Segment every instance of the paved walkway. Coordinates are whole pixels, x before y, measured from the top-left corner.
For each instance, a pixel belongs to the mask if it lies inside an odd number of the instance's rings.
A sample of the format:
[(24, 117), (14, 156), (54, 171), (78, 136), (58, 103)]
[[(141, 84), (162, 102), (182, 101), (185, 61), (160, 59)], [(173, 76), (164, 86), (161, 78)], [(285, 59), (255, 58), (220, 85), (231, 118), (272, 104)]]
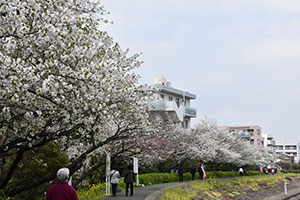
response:
[[(124, 192), (117, 193), (116, 197), (110, 196), (103, 199), (107, 200), (155, 200), (156, 195), (155, 194), (160, 191), (160, 189), (170, 186), (173, 186), (181, 184), (182, 183), (176, 182), (175, 183), (171, 183), (161, 184), (150, 186), (144, 187), (134, 188), (134, 192), (133, 196), (128, 196), (126, 197)], [(187, 181), (183, 183), (187, 183), (190, 181)]]

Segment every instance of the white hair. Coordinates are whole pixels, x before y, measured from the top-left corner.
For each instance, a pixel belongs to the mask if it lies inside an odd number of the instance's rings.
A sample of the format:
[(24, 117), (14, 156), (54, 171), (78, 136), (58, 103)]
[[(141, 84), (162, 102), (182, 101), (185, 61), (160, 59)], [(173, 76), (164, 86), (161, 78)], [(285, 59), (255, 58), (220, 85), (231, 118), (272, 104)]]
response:
[(62, 168), (58, 170), (57, 173), (57, 178), (61, 181), (66, 181), (69, 177), (69, 172), (70, 172), (68, 168)]

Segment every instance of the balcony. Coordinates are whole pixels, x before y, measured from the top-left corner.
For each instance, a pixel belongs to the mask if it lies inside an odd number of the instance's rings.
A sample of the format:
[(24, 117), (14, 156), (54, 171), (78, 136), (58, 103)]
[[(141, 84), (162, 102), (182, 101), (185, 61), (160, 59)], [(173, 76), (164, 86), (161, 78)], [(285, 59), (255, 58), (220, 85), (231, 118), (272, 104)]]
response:
[(181, 105), (178, 107), (175, 101), (152, 101), (151, 104), (154, 108), (156, 110), (173, 111), (175, 112), (177, 116), (180, 121), (183, 121), (184, 116), (195, 117), (196, 117), (196, 109), (188, 107), (186, 107), (183, 105)]
[(194, 117), (198, 116), (197, 115), (197, 112), (195, 108), (186, 107), (185, 110), (185, 116)]
[(240, 133), (240, 135), (242, 138), (249, 139), (251, 137), (250, 133)]

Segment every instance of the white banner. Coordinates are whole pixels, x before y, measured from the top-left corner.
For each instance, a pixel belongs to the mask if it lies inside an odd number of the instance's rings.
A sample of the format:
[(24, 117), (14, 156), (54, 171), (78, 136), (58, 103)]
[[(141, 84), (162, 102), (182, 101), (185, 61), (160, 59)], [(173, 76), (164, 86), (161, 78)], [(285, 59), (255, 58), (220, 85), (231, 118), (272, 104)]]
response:
[(133, 169), (134, 173), (138, 174), (138, 159), (134, 157), (133, 160)]
[(111, 170), (111, 160), (110, 153), (107, 153), (106, 156), (106, 174), (109, 174)]
[(106, 152), (106, 195), (110, 195), (110, 178), (111, 164), (111, 160), (110, 153), (108, 152)]
[(136, 184), (139, 185), (138, 170), (138, 159), (134, 157), (133, 158), (133, 171), (136, 175), (137, 176), (136, 179)]

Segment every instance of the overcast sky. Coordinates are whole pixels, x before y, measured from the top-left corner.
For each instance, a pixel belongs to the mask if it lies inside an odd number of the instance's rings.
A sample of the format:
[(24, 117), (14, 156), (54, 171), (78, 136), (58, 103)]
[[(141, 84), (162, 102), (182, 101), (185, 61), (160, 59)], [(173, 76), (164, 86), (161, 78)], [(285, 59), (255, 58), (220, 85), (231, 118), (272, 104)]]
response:
[(131, 53), (144, 53), (139, 59), (145, 62), (136, 72), (141, 75), (141, 83), (153, 84), (154, 76), (163, 75), (176, 88), (196, 94), (198, 98), (192, 102), (192, 107), (196, 108), (198, 117), (192, 120), (192, 124), (196, 124), (205, 116), (216, 119), (219, 125), (258, 125), (262, 128), (262, 132), (273, 135), (277, 143), (282, 142), (300, 142), (300, 116), (300, 6), (300, 0), (158, 0), (102, 0), (102, 4), (110, 14), (105, 17), (114, 24), (103, 25), (102, 29), (106, 30), (123, 49), (129, 48)]

